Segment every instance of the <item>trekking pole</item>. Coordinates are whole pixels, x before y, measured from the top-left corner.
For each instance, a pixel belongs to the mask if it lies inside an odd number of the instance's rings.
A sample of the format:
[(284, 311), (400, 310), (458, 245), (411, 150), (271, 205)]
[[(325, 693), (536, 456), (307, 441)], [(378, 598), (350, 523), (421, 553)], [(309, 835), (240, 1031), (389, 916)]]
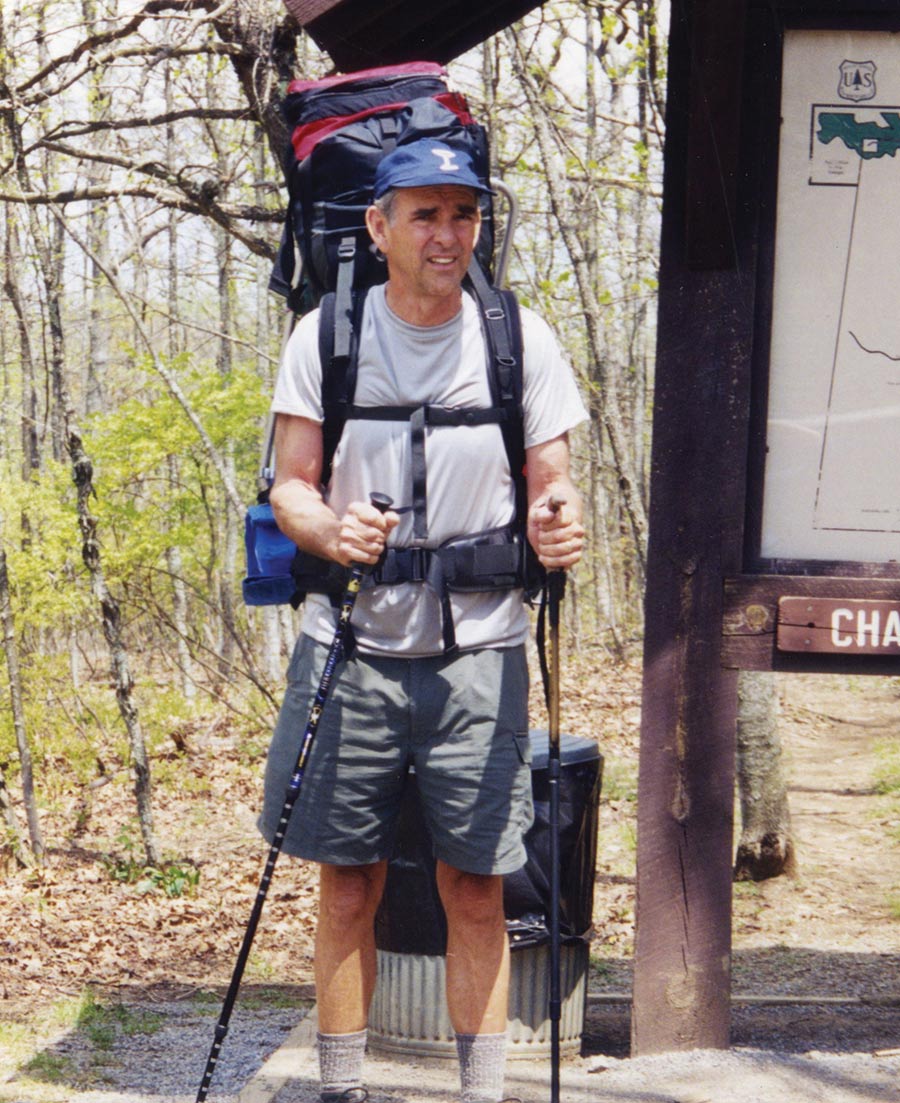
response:
[[(566, 575), (563, 569), (549, 571), (547, 578), (550, 651), (548, 686), (548, 732), (549, 736), (548, 765), (550, 848), (550, 983), (549, 1009), (551, 1028), (551, 1103), (559, 1103), (560, 1091), (561, 950), (560, 911), (560, 747), (559, 713), (560, 707), (560, 608), (565, 589)], [(551, 497), (547, 505), (554, 514), (565, 504), (563, 499)]]
[[(201, 1084), (196, 1097), (196, 1103), (205, 1103), (222, 1045), (227, 1034), (231, 1016), (277, 860), (281, 850), (290, 817), (299, 794), (310, 751), (327, 697), (336, 666), (341, 654), (351, 615), (364, 577), (371, 568), (367, 565), (353, 564), (350, 577), (343, 595), (338, 622), (305, 728), (294, 770), (287, 789), (283, 806), (236, 963), (217, 1026)], [(384, 514), (392, 504), (392, 499), (383, 494), (371, 494), (370, 503)]]

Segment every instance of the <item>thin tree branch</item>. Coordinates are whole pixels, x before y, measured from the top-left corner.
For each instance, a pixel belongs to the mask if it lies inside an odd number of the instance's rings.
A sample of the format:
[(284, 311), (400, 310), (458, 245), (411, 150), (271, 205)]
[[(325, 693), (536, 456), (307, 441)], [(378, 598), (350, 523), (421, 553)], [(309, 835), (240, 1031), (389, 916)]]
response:
[(164, 12), (188, 9), (194, 7), (193, 0), (148, 0), (145, 6), (124, 23), (117, 27), (94, 35), (90, 35), (70, 51), (53, 59), (16, 89), (19, 96), (30, 88), (44, 83), (50, 75), (63, 66), (79, 60), (85, 53), (92, 53), (105, 44), (125, 38), (137, 31), (145, 20), (155, 18)]
[[(15, 99), (18, 105), (28, 108), (42, 105), (58, 96), (67, 89), (77, 84), (92, 72), (106, 68), (118, 61), (131, 58), (150, 58), (160, 62), (175, 58), (184, 58), (194, 56), (238, 56), (243, 52), (241, 47), (231, 43), (209, 42), (199, 46), (175, 46), (156, 43), (116, 51), (112, 50), (98, 56), (90, 55), (86, 61), (52, 88), (43, 86), (31, 95)], [(22, 90), (17, 90), (17, 98)]]
[(53, 209), (77, 202), (113, 199), (126, 195), (151, 199), (163, 206), (192, 214), (209, 216), (256, 255), (274, 261), (278, 250), (266, 240), (243, 231), (233, 223), (237, 219), (256, 222), (275, 223), (283, 219), (283, 214), (265, 208), (253, 207), (225, 208), (211, 201), (193, 200), (160, 191), (146, 185), (129, 185), (114, 187), (100, 185), (47, 194), (40, 192), (0, 192), (0, 201), (14, 202), (32, 206), (48, 206)]
[(72, 227), (61, 211), (55, 206), (50, 207), (51, 212), (75, 243), (91, 260), (104, 275), (116, 295), (127, 311), (148, 352), (153, 368), (162, 379), (171, 395), (182, 408), (190, 422), (197, 432), (221, 481), (231, 505), (239, 516), (245, 512), (245, 505), (234, 485), (224, 458), (213, 442), (174, 375), (162, 363), (155, 350), (154, 344), (139, 315), (116, 277), (90, 247)]
[(174, 111), (112, 120), (98, 120), (87, 123), (79, 120), (63, 122), (49, 132), (37, 145), (50, 140), (65, 140), (84, 135), (110, 131), (133, 130), (138, 128), (162, 126), (187, 119), (215, 119), (255, 121), (252, 112), (247, 108), (233, 109), (220, 109), (195, 106)]

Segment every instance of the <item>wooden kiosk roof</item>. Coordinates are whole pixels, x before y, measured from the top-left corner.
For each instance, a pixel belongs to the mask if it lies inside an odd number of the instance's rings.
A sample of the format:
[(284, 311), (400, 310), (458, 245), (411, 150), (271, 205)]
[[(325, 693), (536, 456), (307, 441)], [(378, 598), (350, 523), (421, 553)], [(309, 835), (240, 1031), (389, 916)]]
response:
[(320, 47), (328, 53), (338, 68), (349, 71), (403, 61), (424, 59), (444, 63), (473, 47), (541, 4), (542, 0), (505, 0), (476, 4), (468, 0), (387, 0), (375, 4), (370, 0), (286, 0), (287, 8)]

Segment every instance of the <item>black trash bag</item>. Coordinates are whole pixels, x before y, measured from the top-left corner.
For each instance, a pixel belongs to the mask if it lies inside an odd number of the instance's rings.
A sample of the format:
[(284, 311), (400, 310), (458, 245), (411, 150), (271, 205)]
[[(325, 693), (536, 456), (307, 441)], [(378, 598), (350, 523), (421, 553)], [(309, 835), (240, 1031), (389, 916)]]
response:
[[(413, 772), (408, 778), (397, 838), (389, 864), (385, 892), (376, 917), (376, 946), (383, 951), (436, 956), (446, 951), (446, 921), (436, 887), (435, 862)], [(597, 821), (603, 760), (593, 740), (565, 735), (560, 740), (560, 853), (561, 857), (560, 928), (563, 944), (589, 940), (591, 934), (596, 851)], [(549, 943), (550, 855), (548, 748), (547, 731), (532, 731), (532, 786), (536, 819), (525, 839), (527, 858), (524, 868), (504, 878), (504, 907), (512, 950)]]

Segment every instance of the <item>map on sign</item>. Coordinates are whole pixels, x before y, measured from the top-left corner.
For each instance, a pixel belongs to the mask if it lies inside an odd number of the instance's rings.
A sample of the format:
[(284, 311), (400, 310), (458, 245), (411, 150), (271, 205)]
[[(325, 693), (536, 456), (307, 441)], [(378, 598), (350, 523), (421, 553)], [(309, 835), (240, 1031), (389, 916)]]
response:
[(761, 554), (766, 557), (884, 562), (900, 558), (900, 221), (894, 213), (900, 191), (900, 49), (890, 36), (875, 32), (788, 31), (784, 51), (773, 314)]

